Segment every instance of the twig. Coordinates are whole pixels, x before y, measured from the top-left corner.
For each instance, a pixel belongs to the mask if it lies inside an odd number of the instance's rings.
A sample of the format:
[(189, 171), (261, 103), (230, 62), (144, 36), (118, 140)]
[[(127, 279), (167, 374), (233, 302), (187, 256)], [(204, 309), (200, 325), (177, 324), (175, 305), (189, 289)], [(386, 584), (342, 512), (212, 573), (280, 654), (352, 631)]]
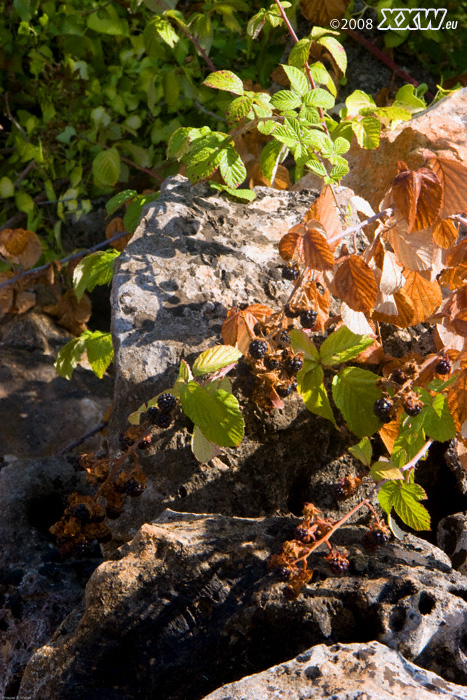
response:
[(24, 138), (28, 143), (30, 143), (30, 139), (29, 138), (12, 114), (10, 109), (8, 93), (5, 93), (5, 102), (7, 113), (7, 115), (9, 119), (20, 132)]
[(74, 441), (70, 443), (65, 447), (60, 450), (57, 454), (59, 457), (66, 454), (89, 438), (96, 434), (102, 430), (108, 425), (108, 421), (104, 421), (93, 428), (79, 438)]
[(36, 163), (35, 161), (31, 161), (22, 172), (18, 177), (14, 184), (15, 189), (23, 179), (36, 167)]
[(195, 105), (199, 111), (200, 111), (210, 116), (219, 121), (221, 121), (227, 123), (227, 119), (223, 117), (219, 116), (203, 107), (203, 105), (197, 101), (195, 101)]
[[(0, 231), (7, 228), (14, 228), (20, 224), (23, 218), (27, 216), (25, 212), (18, 212), (1, 226), (0, 227)], [(69, 178), (60, 178), (54, 184), (53, 182), (53, 187), (58, 189), (64, 185), (69, 183)], [(48, 197), (44, 190), (43, 192), (36, 196), (33, 200), (34, 204), (38, 204), (43, 201)]]
[[(75, 259), (94, 252), (105, 247), (113, 242), (118, 240), (123, 237), (131, 234), (125, 231), (119, 233), (111, 238), (83, 251), (80, 251), (55, 262), (62, 265)], [(9, 279), (9, 280), (0, 284), (0, 289), (15, 283), (20, 280), (26, 277), (38, 274), (48, 269), (50, 265), (55, 263), (49, 263), (40, 267), (28, 270), (17, 276)]]
[(124, 156), (120, 155), (120, 160), (125, 162), (137, 169), (147, 174), (151, 177), (155, 179), (159, 182), (163, 182), (165, 178), (163, 178), (152, 170), (148, 168), (139, 165), (130, 159)]
[(342, 232), (327, 240), (329, 244), (337, 241), (346, 236), (357, 232), (366, 226), (386, 216), (391, 216), (393, 211), (390, 207), (376, 214), (361, 222), (357, 225), (346, 229)]
[[(193, 36), (185, 25), (180, 23), (176, 18), (174, 18), (177, 23), (177, 25), (180, 29), (187, 37), (193, 44), (197, 50), (202, 56), (211, 72), (216, 72), (217, 70), (212, 61), (209, 57), (206, 52), (201, 46), (198, 40)], [(164, 0), (160, 0), (161, 4), (165, 6), (169, 10), (171, 10), (170, 6)]]

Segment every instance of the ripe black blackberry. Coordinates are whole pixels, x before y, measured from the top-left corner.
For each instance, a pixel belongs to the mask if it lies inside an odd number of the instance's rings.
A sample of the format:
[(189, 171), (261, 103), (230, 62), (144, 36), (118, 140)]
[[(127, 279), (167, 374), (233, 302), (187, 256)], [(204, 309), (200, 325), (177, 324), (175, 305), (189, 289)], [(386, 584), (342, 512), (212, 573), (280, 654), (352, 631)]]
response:
[(168, 428), (172, 423), (173, 421), (173, 417), (171, 413), (167, 411), (161, 411), (158, 416), (156, 421), (156, 425), (161, 428), (164, 429)]
[(448, 374), (451, 371), (452, 365), (449, 359), (447, 358), (443, 358), (438, 361), (438, 362), (435, 367), (435, 372), (442, 375)]
[(249, 355), (255, 359), (260, 359), (264, 357), (267, 353), (269, 349), (268, 343), (264, 340), (256, 339), (250, 342), (249, 349)]
[(284, 313), (287, 318), (296, 318), (300, 315), (300, 311), (293, 309), (288, 305), (286, 305), (284, 309)]
[(375, 529), (371, 531), (370, 535), (373, 541), (376, 546), (382, 546), (388, 543), (389, 541), (389, 537), (386, 533), (381, 530), (377, 529)]
[(292, 392), (296, 390), (297, 386), (297, 382), (294, 380), (288, 384), (281, 386), (276, 387), (276, 391), (278, 395), (282, 398), (289, 396)]
[(307, 310), (309, 311), (304, 311), (300, 313), (300, 323), (303, 328), (310, 329), (314, 326), (317, 318), (317, 312), (313, 310)]
[(87, 505), (83, 503), (80, 503), (72, 509), (72, 516), (78, 520), (83, 523), (87, 523), (91, 522), (91, 512)]
[(282, 278), (288, 280), (294, 281), (298, 279), (300, 273), (299, 272), (298, 268), (294, 267), (291, 267), (285, 266), (283, 267), (282, 268)]
[(132, 497), (136, 497), (141, 495), (145, 489), (144, 483), (139, 482), (134, 478), (130, 478), (127, 482), (125, 486), (125, 491), (128, 495)]
[(276, 335), (274, 339), (278, 347), (282, 349), (288, 347), (290, 344), (290, 335), (288, 331), (286, 330), (282, 330)]
[(148, 409), (146, 413), (146, 417), (150, 424), (151, 424), (155, 425), (158, 418), (160, 412), (157, 406), (153, 406)]
[(157, 404), (158, 408), (162, 411), (173, 411), (176, 406), (177, 402), (175, 396), (169, 393), (164, 393), (159, 396), (157, 400)]
[(290, 580), (292, 573), (289, 568), (285, 566), (281, 566), (276, 569), (275, 572), (279, 579), (283, 581), (287, 581)]
[(303, 542), (308, 543), (313, 539), (307, 526), (302, 524), (303, 525), (298, 525), (295, 531), (295, 537), (299, 540)]
[(423, 404), (421, 400), (417, 396), (408, 394), (405, 398), (403, 404), (405, 412), (410, 416), (414, 417), (420, 414), (423, 408)]
[(390, 400), (382, 397), (376, 401), (373, 408), (374, 414), (379, 418), (381, 422), (385, 423), (390, 422), (391, 418), (391, 414), (393, 407), (393, 402)]
[(274, 357), (267, 356), (264, 360), (264, 362), (265, 366), (268, 371), (274, 371), (280, 368), (280, 362), (279, 360), (274, 358)]
[(365, 543), (371, 548), (375, 548), (386, 544), (390, 541), (391, 537), (391, 533), (388, 527), (384, 522), (380, 521), (379, 523), (373, 523), (364, 539)]
[(303, 358), (300, 356), (296, 356), (288, 359), (286, 363), (286, 370), (289, 375), (293, 376), (297, 374), (301, 370), (303, 366)]
[(121, 451), (124, 452), (131, 446), (134, 444), (134, 440), (131, 439), (124, 434), (120, 432), (119, 439), (119, 443)]
[(347, 571), (350, 563), (347, 558), (346, 554), (341, 554), (337, 551), (332, 552), (325, 558), (328, 563), (329, 567), (334, 574), (341, 575)]

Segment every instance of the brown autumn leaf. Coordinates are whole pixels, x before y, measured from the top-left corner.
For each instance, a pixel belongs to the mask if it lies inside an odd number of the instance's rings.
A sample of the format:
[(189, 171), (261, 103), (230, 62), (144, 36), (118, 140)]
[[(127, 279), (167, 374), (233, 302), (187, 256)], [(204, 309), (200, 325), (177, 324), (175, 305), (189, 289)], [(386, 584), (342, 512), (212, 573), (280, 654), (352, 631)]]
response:
[(376, 281), (372, 269), (358, 255), (351, 255), (339, 266), (335, 275), (334, 282), (338, 296), (352, 309), (356, 311), (368, 312), (372, 310), (376, 300), (378, 291)]
[(455, 381), (449, 387), (447, 395), (447, 401), (450, 413), (453, 418), (457, 432), (461, 432), (462, 427), (467, 419), (467, 369), (462, 369), (457, 375)]
[(251, 305), (243, 310), (237, 308), (229, 309), (221, 331), (223, 343), (238, 348), (242, 353), (247, 354), (251, 339), (255, 337), (254, 326), (258, 321), (262, 321), (272, 314), (272, 310), (265, 305), (260, 304)]
[(390, 199), (400, 215), (408, 222), (407, 232), (423, 230), (435, 223), (441, 208), (443, 189), (435, 173), (427, 168), (420, 168), (415, 171), (409, 170), (404, 162), (399, 162), (399, 172), (394, 181), (390, 193)]
[(326, 231), (322, 225), (316, 220), (310, 220), (306, 225), (306, 232), (303, 236), (302, 247), (303, 245), (303, 256), (305, 264), (313, 270), (324, 271), (333, 269), (334, 263), (334, 257), (326, 238)]
[(35, 264), (42, 254), (42, 248), (40, 240), (36, 233), (32, 231), (20, 229), (3, 229), (0, 233), (0, 251), (9, 259), (18, 264), (21, 264), (24, 269), (29, 269)]
[(292, 260), (303, 260), (303, 235), (306, 231), (305, 226), (300, 224), (291, 228), (281, 239), (279, 243), (279, 254), (284, 260), (288, 262)]
[(428, 164), (442, 185), (443, 191), (442, 206), (439, 215), (443, 219), (451, 215), (463, 212), (467, 205), (467, 168), (465, 164), (449, 155), (439, 155), (435, 156), (427, 150), (424, 154), (428, 156)]
[(455, 267), (446, 268), (442, 273), (438, 279), (439, 283), (442, 287), (448, 287), (453, 291), (464, 286), (467, 280), (467, 262), (456, 265)]
[(467, 262), (467, 238), (460, 242), (460, 243), (452, 248), (448, 253), (446, 259), (446, 263), (449, 267), (453, 267)]
[(88, 295), (84, 293), (79, 303), (73, 289), (68, 289), (57, 303), (45, 306), (43, 310), (47, 313), (57, 318), (57, 324), (69, 330), (77, 336), (86, 330), (86, 324), (91, 315), (91, 302)]
[(390, 455), (393, 450), (395, 441), (399, 435), (400, 425), (399, 427), (400, 420), (398, 415), (397, 419), (390, 422), (384, 425), (378, 432), (378, 433)]
[(253, 304), (246, 307), (244, 311), (249, 313), (253, 315), (257, 321), (254, 322), (261, 322), (273, 314), (273, 310), (265, 304), (261, 304), (257, 303), (258, 304)]
[[(119, 217), (114, 217), (107, 226), (105, 231), (105, 235), (107, 240), (113, 237), (119, 233), (125, 231), (125, 227), (124, 223), (123, 218)], [(117, 240), (109, 245), (119, 251), (123, 251), (125, 247), (131, 238), (133, 234), (129, 234)]]
[(401, 291), (405, 292), (409, 297), (414, 310), (414, 316), (410, 325), (415, 325), (423, 322), (436, 311), (442, 302), (442, 294), (438, 281), (431, 282), (423, 277), (419, 272), (404, 269), (404, 275), (406, 282)]
[(319, 27), (329, 27), (331, 19), (341, 19), (344, 15), (349, 4), (350, 0), (300, 0), (300, 8), (302, 13), (306, 19), (311, 21), (315, 25)]
[(14, 309), (17, 314), (21, 314), (26, 312), (31, 308), (35, 306), (36, 302), (36, 296), (33, 292), (27, 291), (22, 291), (17, 293), (15, 298)]
[[(327, 238), (330, 239), (342, 232), (342, 227), (338, 211), (331, 186), (324, 187), (319, 196), (312, 204), (304, 216), (303, 223), (306, 223), (314, 219), (318, 221), (325, 229)], [(337, 240), (333, 247), (339, 244)]]
[(320, 332), (324, 331), (325, 324), (329, 317), (329, 309), (331, 301), (331, 294), (325, 286), (320, 285), (319, 288), (316, 281), (304, 285), (303, 289), (306, 297), (311, 306), (317, 313), (317, 317), (315, 322), (315, 326)]
[[(247, 163), (247, 173), (250, 189), (256, 186), (262, 186), (271, 187), (271, 181), (265, 177), (258, 162)], [(279, 190), (286, 190), (290, 188), (291, 184), (290, 176), (288, 170), (282, 165), (278, 165), (272, 188)]]
[(466, 472), (467, 470), (467, 439), (462, 439), (464, 438), (457, 437), (456, 446), (456, 450), (459, 461)]
[(381, 291), (385, 294), (393, 294), (403, 286), (404, 280), (402, 273), (402, 268), (399, 264), (394, 254), (389, 251), (385, 250), (382, 261), (380, 285), (379, 286)]
[(414, 307), (409, 296), (401, 289), (392, 296), (398, 313), (393, 315), (385, 313), (379, 310), (374, 311), (371, 316), (372, 320), (392, 324), (398, 327), (403, 328), (409, 327), (412, 323), (415, 313)]
[(433, 228), (433, 239), (435, 243), (443, 249), (447, 249), (456, 242), (458, 235), (458, 231), (453, 221), (449, 219), (443, 219), (436, 223)]
[[(1, 288), (0, 289), (0, 313), (4, 314), (8, 313), (13, 305), (14, 291), (14, 284)], [(14, 273), (10, 271), (6, 271), (4, 272), (0, 272), (0, 285), (6, 282), (14, 276)]]
[(398, 262), (406, 268), (417, 271), (428, 270), (432, 268), (433, 254), (433, 246), (431, 229), (413, 232), (411, 235), (403, 236), (396, 228), (389, 231), (387, 235), (388, 240), (396, 255)]

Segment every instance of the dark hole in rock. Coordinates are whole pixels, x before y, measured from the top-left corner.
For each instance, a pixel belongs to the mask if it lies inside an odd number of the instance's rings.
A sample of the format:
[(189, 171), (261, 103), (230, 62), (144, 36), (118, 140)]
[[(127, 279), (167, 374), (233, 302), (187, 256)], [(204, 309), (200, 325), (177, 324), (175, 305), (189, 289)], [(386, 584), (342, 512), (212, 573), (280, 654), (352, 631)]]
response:
[(103, 332), (109, 332), (110, 330), (111, 315), (110, 292), (110, 287), (107, 285), (96, 286), (91, 293), (87, 292), (91, 299), (92, 307), (92, 311), (88, 326), (91, 331), (99, 330)]
[(50, 540), (54, 539), (50, 533), (49, 528), (62, 517), (64, 511), (63, 496), (61, 493), (51, 493), (32, 500), (31, 500), (27, 507), (27, 518), (30, 525), (36, 529)]
[(420, 597), (418, 605), (420, 613), (423, 615), (426, 615), (432, 612), (432, 611), (436, 605), (436, 601), (434, 597), (430, 594), (424, 591), (423, 591)]
[(403, 628), (406, 620), (406, 612), (404, 608), (400, 606), (396, 606), (390, 616), (389, 625), (392, 631), (396, 633), (400, 632)]
[(301, 516), (303, 511), (303, 507), (306, 501), (306, 495), (309, 489), (309, 475), (303, 472), (296, 477), (292, 484), (287, 501), (287, 506), (290, 512), (297, 516)]
[(453, 567), (457, 569), (465, 563), (467, 555), (467, 551), (465, 549), (461, 549), (460, 551), (455, 553), (452, 557), (452, 563)]

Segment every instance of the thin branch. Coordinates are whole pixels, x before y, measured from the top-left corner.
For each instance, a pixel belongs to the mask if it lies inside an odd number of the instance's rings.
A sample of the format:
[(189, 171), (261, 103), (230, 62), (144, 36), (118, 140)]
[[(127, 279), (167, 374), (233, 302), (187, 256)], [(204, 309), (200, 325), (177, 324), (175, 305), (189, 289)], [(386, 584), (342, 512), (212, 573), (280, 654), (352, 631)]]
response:
[(9, 119), (20, 132), (24, 138), (28, 143), (30, 143), (30, 139), (29, 138), (21, 126), (12, 114), (10, 109), (8, 93), (5, 93), (4, 97), (7, 113), (7, 115)]
[[(23, 219), (27, 216), (26, 213), (20, 211), (0, 226), (0, 231), (4, 229), (10, 228), (14, 228), (20, 224)], [(69, 178), (61, 178), (56, 181), (53, 184), (54, 189), (59, 189), (64, 185), (69, 183)], [(34, 203), (37, 204), (47, 199), (47, 195), (44, 190), (43, 192), (36, 196), (33, 200)]]
[(388, 208), (376, 214), (361, 222), (357, 225), (346, 229), (342, 232), (327, 240), (329, 244), (333, 243), (341, 239), (346, 236), (357, 232), (366, 226), (386, 216), (391, 216), (393, 212), (392, 208)]
[(210, 111), (203, 107), (203, 105), (197, 101), (195, 101), (195, 105), (199, 111), (200, 111), (210, 116), (219, 121), (221, 121), (227, 123), (227, 119), (223, 117), (219, 116), (213, 112)]
[[(201, 46), (198, 40), (193, 36), (185, 25), (180, 23), (176, 18), (172, 18), (177, 22), (177, 25), (180, 29), (187, 37), (193, 44), (197, 50), (201, 55), (204, 59), (207, 65), (211, 72), (216, 72), (217, 70), (212, 61), (205, 51)], [(170, 6), (164, 0), (160, 0), (161, 4), (167, 8), (165, 9), (171, 10)]]
[(163, 178), (152, 170), (148, 168), (141, 166), (130, 159), (121, 155), (120, 156), (120, 160), (124, 161), (133, 167), (147, 174), (151, 177), (159, 182), (163, 182), (165, 178)]
[[(85, 250), (77, 252), (58, 261), (56, 263), (62, 265), (67, 263), (75, 259), (95, 252), (126, 236), (131, 235), (125, 231), (119, 233), (111, 238)], [(0, 289), (13, 284), (26, 277), (36, 275), (48, 269), (53, 263), (49, 263), (40, 267), (28, 270), (17, 276), (9, 279), (9, 280), (0, 284)]]
[(76, 447), (81, 444), (86, 440), (91, 437), (100, 432), (108, 425), (108, 421), (104, 421), (87, 432), (79, 438), (70, 443), (65, 447), (60, 450), (56, 455), (61, 456), (67, 454), (70, 452)]
[(36, 163), (33, 159), (20, 174), (14, 184), (15, 189), (19, 184), (36, 166)]

